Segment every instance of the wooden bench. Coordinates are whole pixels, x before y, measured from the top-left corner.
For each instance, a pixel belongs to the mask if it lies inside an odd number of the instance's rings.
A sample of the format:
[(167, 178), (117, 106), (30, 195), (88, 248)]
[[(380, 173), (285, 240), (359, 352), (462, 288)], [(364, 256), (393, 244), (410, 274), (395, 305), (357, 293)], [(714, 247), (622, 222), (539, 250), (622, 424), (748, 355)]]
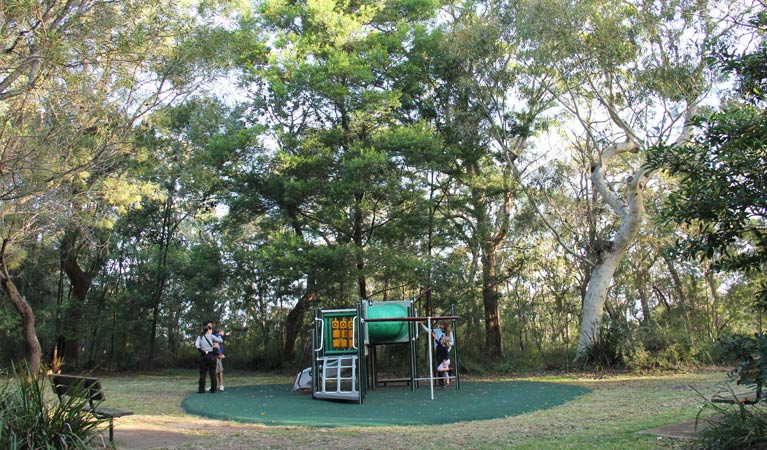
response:
[(735, 392), (727, 393), (721, 393), (715, 394), (711, 399), (711, 403), (744, 404), (751, 405), (759, 402), (759, 400), (765, 398), (756, 390), (753, 391), (736, 393)]
[(407, 386), (409, 386), (412, 379), (408, 378), (389, 378), (387, 379), (380, 379), (376, 380), (376, 386), (382, 386), (385, 388), (389, 384), (395, 384), (402, 383)]
[(88, 405), (84, 405), (84, 409), (91, 413), (96, 417), (100, 419), (108, 419), (109, 426), (109, 441), (113, 443), (113, 422), (114, 418), (130, 415), (134, 415), (134, 411), (103, 407), (98, 405), (106, 399), (102, 386), (98, 378), (79, 376), (53, 374), (51, 378), (53, 388), (58, 397), (60, 402), (63, 402), (63, 396), (80, 398), (88, 400)]
[(757, 380), (760, 370), (754, 359), (738, 367), (733, 373), (737, 373), (736, 380), (737, 385), (753, 385), (753, 389), (745, 392), (737, 392), (731, 388), (729, 392), (720, 392), (714, 395), (711, 399), (712, 403), (744, 404), (749, 405), (755, 404), (765, 398), (765, 394), (762, 389), (762, 384)]

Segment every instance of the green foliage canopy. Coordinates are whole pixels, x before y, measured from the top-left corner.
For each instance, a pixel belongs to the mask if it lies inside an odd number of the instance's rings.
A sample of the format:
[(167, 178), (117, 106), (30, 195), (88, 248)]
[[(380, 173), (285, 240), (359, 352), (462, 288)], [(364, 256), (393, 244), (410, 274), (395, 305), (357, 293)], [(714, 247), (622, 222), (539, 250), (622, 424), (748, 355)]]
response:
[[(755, 49), (737, 56), (722, 49), (715, 57), (722, 69), (738, 76), (740, 97), (728, 103), (709, 117), (698, 117), (695, 124), (702, 129), (701, 135), (688, 145), (669, 147), (657, 147), (651, 150), (648, 163), (651, 167), (664, 169), (680, 179), (680, 187), (669, 196), (665, 216), (681, 225), (686, 225), (691, 234), (682, 245), (684, 255), (714, 260), (715, 267), (726, 270), (763, 271), (767, 265), (767, 177), (767, 111), (763, 96), (767, 85), (767, 44), (763, 40)], [(767, 29), (767, 16), (762, 12), (755, 17), (753, 24), (763, 31)], [(759, 303), (763, 308), (767, 308), (767, 291), (763, 290)]]

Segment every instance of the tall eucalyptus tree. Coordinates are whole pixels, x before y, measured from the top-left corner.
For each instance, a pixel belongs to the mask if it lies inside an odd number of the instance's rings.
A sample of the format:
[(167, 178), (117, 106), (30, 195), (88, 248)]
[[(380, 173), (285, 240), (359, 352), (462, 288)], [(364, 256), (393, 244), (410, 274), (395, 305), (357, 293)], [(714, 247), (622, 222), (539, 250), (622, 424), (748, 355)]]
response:
[(537, 52), (535, 57), (548, 63), (557, 82), (550, 92), (573, 119), (575, 131), (589, 152), (591, 163), (589, 170), (594, 191), (612, 217), (598, 231), (588, 260), (592, 268), (583, 300), (581, 328), (577, 354), (580, 358), (599, 337), (605, 303), (613, 276), (619, 264), (640, 231), (645, 215), (645, 191), (651, 180), (651, 171), (644, 163), (644, 154), (649, 147), (672, 146), (688, 141), (692, 134), (692, 120), (715, 82), (706, 66), (706, 45), (714, 38), (730, 31), (730, 24), (721, 15), (736, 11), (743, 3), (726, 1), (622, 1), (600, 0), (569, 4), (540, 1), (529, 2), (529, 44)]
[[(153, 114), (151, 122), (136, 141), (149, 153), (141, 168), (144, 177), (159, 186), (160, 195), (144, 200), (143, 211), (137, 213), (146, 226), (133, 229), (139, 234), (135, 237), (153, 254), (149, 261), (154, 267), (144, 267), (143, 285), (151, 287), (145, 295), (151, 315), (149, 319), (147, 367), (153, 366), (158, 330), (162, 325), (160, 312), (165, 311), (169, 320), (167, 329), (173, 330), (178, 322), (181, 306), (173, 302), (166, 294), (172, 270), (169, 255), (186, 240), (182, 235), (183, 229), (195, 230), (199, 236), (211, 236), (207, 230), (215, 220), (216, 207), (225, 197), (223, 175), (227, 167), (237, 165), (242, 154), (250, 150), (255, 141), (255, 134), (242, 123), (240, 113), (209, 99), (194, 99), (177, 106), (163, 109)], [(209, 287), (214, 291), (223, 280), (213, 280), (220, 271), (213, 269), (221, 263), (211, 259), (210, 265), (213, 275)], [(200, 253), (212, 252), (205, 247), (215, 245), (207, 237), (198, 248)], [(171, 343), (175, 342), (171, 334)]]

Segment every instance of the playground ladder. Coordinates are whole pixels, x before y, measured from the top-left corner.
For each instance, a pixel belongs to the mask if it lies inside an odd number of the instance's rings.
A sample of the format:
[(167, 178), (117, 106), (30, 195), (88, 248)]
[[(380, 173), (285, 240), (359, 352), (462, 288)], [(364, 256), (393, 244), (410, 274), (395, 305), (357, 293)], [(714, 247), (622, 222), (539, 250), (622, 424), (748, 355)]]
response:
[(320, 374), (319, 390), (313, 393), (315, 398), (325, 399), (360, 400), (360, 393), (357, 387), (357, 367), (359, 359), (358, 355), (337, 355), (335, 356), (322, 356), (317, 358), (317, 362)]

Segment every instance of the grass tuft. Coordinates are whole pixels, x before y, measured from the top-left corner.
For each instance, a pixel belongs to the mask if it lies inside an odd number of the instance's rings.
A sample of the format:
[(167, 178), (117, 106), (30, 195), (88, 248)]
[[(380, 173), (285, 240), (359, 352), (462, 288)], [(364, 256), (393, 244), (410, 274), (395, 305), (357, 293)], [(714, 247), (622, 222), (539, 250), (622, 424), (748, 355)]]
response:
[(711, 421), (711, 425), (701, 430), (696, 440), (699, 447), (711, 450), (731, 450), (762, 449), (767, 448), (767, 410), (759, 404), (749, 405), (720, 406), (712, 403), (707, 403), (704, 408), (713, 409), (717, 414), (716, 419)]

